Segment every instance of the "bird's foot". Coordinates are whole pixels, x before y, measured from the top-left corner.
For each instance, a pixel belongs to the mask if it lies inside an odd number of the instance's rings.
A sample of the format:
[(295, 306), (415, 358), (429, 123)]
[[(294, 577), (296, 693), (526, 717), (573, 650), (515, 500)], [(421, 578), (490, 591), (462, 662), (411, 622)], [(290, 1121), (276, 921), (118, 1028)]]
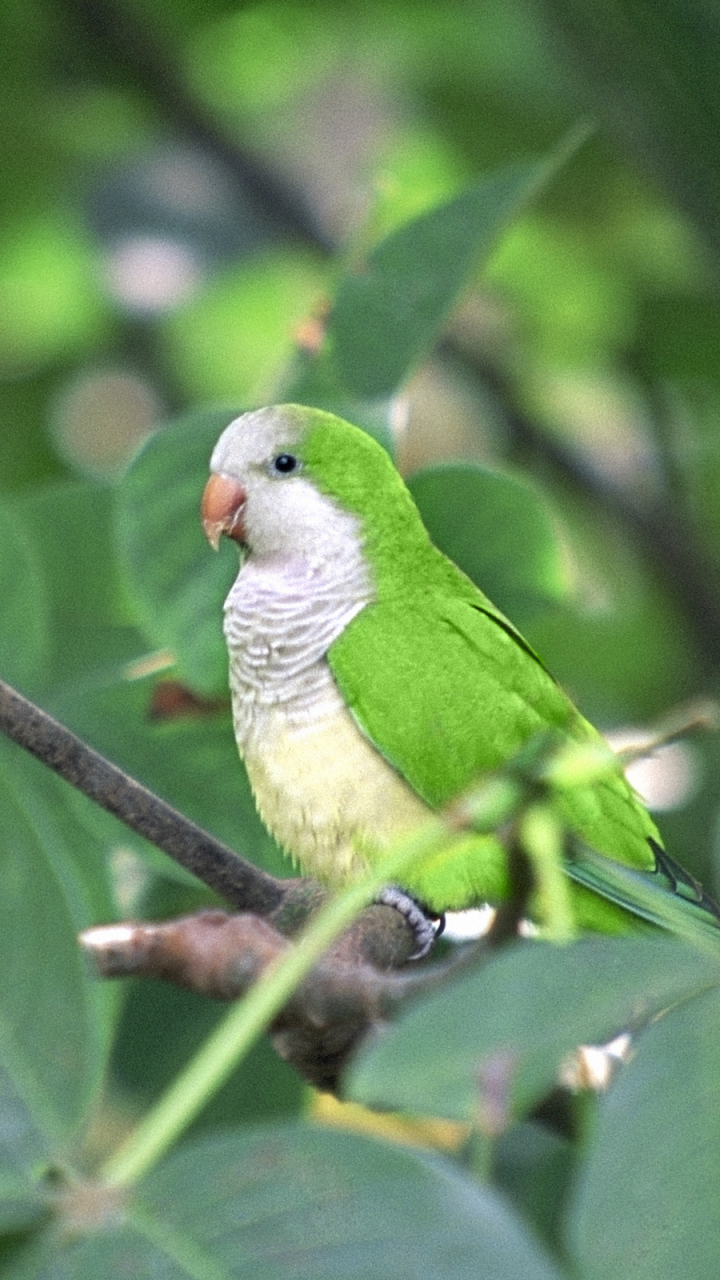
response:
[(445, 923), (444, 915), (438, 916), (397, 886), (390, 885), (383, 888), (377, 896), (376, 901), (381, 904), (391, 906), (398, 910), (407, 921), (413, 931), (417, 945), (416, 951), (410, 956), (411, 961), (424, 958), (430, 951), (435, 941), (443, 931)]

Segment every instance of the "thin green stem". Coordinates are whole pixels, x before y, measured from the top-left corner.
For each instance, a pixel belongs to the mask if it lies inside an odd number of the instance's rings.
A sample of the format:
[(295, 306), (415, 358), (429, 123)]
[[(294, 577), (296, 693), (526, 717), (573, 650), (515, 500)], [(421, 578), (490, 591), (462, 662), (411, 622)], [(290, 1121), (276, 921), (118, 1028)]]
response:
[(271, 965), (247, 995), (235, 1005), (176, 1080), (103, 1167), (99, 1176), (108, 1186), (127, 1186), (137, 1181), (157, 1163), (255, 1043), (325, 951), (370, 901), (381, 887), (417, 859), (438, 850), (448, 838), (447, 824), (438, 818), (396, 844), (387, 857), (360, 880), (322, 907), (298, 940), (281, 960)]

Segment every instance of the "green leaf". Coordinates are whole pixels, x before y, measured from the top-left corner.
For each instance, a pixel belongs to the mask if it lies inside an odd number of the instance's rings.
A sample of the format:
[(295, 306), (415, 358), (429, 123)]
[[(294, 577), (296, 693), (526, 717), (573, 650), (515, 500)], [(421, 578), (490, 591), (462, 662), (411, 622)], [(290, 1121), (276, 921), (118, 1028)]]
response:
[(567, 593), (567, 575), (556, 530), (548, 509), (535, 489), (522, 480), (472, 463), (454, 463), (419, 471), (410, 478), (408, 485), (434, 542), (471, 577), (500, 608), (514, 618), (544, 600), (556, 600)]
[[(19, 534), (29, 543), (40, 577), (39, 608), (47, 601), (49, 636), (49, 659), (41, 681), (33, 680), (33, 692), (65, 683), (94, 669), (101, 669), (140, 655), (144, 648), (126, 604), (115, 559), (111, 533), (111, 491), (107, 486), (89, 482), (64, 482), (44, 485), (12, 499), (11, 512)], [(24, 628), (13, 633), (16, 646), (24, 642)]]
[[(113, 1057), (113, 1075), (126, 1095), (132, 1091), (147, 1107), (159, 1097), (212, 1033), (227, 1011), (226, 1005), (164, 983), (138, 982), (129, 986)], [(222, 1129), (300, 1114), (306, 1107), (308, 1089), (295, 1070), (278, 1056), (267, 1038), (262, 1038), (212, 1097), (194, 1122), (195, 1132)], [(154, 893), (151, 918), (156, 917), (155, 902), (160, 895)]]
[(238, 415), (238, 410), (211, 409), (186, 415), (149, 438), (120, 483), (117, 498), (117, 544), (128, 587), (150, 645), (172, 651), (181, 680), (206, 697), (227, 691), (227, 653), (222, 632), (222, 603), (237, 570), (237, 549), (227, 544), (214, 556), (205, 539), (200, 524), (199, 508), (212, 450), (221, 431)]
[(334, 360), (347, 390), (360, 397), (375, 398), (391, 394), (419, 362), (434, 341), (472, 271), (487, 259), (502, 232), (532, 197), (547, 183), (577, 147), (579, 141), (577, 134), (565, 140), (541, 161), (512, 167), (479, 182), (453, 198), (387, 235), (340, 283), (328, 330)]
[(519, 944), (410, 1011), (384, 1038), (360, 1054), (349, 1074), (347, 1088), (351, 1097), (380, 1108), (403, 1108), (470, 1122), (477, 1120), (484, 1109), (482, 1076), (493, 1076), (507, 1122), (524, 1113), (554, 1085), (561, 1062), (581, 1043), (604, 1043), (625, 1028), (720, 981), (717, 963), (670, 939), (590, 938), (571, 945), (555, 946), (544, 943)]
[(47, 1137), (35, 1122), (29, 1109), (20, 1096), (9, 1074), (0, 1066), (0, 1235), (21, 1230), (30, 1225), (44, 1211), (45, 1199), (36, 1182), (36, 1176), (44, 1170), (51, 1158), (51, 1150)]
[[(76, 871), (62, 851), (62, 820), (53, 832), (50, 812), (32, 793), (17, 787), (19, 775), (14, 767), (0, 772), (0, 885), (0, 972), (0, 1063), (13, 1089), (48, 1146), (63, 1148), (74, 1138), (98, 1089), (104, 1063), (106, 1040), (105, 998), (91, 978), (76, 940), (81, 892)], [(3, 764), (6, 752), (17, 749), (3, 748)]]
[(115, 908), (108, 864), (111, 841), (99, 831), (96, 822), (97, 806), (55, 775), (50, 769), (23, 750), (0, 738), (0, 771), (6, 782), (19, 797), (43, 847), (45, 856), (52, 865), (60, 882), (77, 932), (91, 924), (113, 919)]
[(26, 686), (38, 682), (46, 660), (49, 640), (47, 601), (40, 568), (31, 543), (18, 527), (11, 510), (2, 507), (0, 511), (0, 599), (2, 603), (0, 614), (0, 672), (5, 680), (16, 685)]
[[(189, 715), (163, 721), (150, 718), (153, 682), (147, 679), (129, 680), (118, 674), (110, 680), (92, 680), (67, 691), (53, 702), (50, 710), (77, 734), (186, 815), (249, 858), (281, 874), (288, 874), (289, 866), (259, 820), (244, 767), (237, 752), (229, 709), (202, 715)], [(197, 881), (115, 820), (101, 815), (99, 821), (113, 823), (119, 842), (141, 852), (158, 870), (195, 885)]]
[(64, 357), (72, 357), (98, 344), (104, 336), (107, 314), (97, 275), (93, 247), (75, 224), (53, 212), (19, 222), (9, 228), (3, 225), (0, 241), (0, 373), (3, 377), (27, 375), (28, 370)]
[(668, 1014), (638, 1038), (634, 1054), (601, 1106), (568, 1228), (568, 1240), (584, 1280), (603, 1280), (614, 1274), (626, 1280), (664, 1280), (673, 1275), (687, 1280), (704, 1280), (716, 1274), (720, 1243), (720, 1218), (717, 1201), (720, 1169), (720, 994), (714, 989)]
[(513, 1127), (499, 1138), (494, 1146), (492, 1164), (493, 1181), (529, 1220), (555, 1250), (558, 1246), (563, 1204), (570, 1186), (575, 1160), (574, 1148), (571, 1142), (540, 1123), (525, 1121)]
[(542, 1249), (497, 1195), (472, 1183), (445, 1162), (362, 1137), (303, 1126), (277, 1126), (189, 1143), (146, 1179), (125, 1209), (123, 1221), (116, 1219), (83, 1240), (48, 1241), (45, 1264), (9, 1276), (34, 1274), (37, 1280), (159, 1275), (172, 1280), (230, 1280), (373, 1280), (422, 1280), (429, 1275), (449, 1280), (476, 1280), (479, 1275), (501, 1280), (559, 1280), (559, 1274)]

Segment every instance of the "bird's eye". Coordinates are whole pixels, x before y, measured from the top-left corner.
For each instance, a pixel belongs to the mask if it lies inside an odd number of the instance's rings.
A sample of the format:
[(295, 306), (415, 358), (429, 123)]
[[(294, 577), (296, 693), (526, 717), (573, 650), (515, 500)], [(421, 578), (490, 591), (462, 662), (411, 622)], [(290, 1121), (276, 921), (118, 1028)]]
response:
[(286, 453), (282, 453), (274, 458), (272, 464), (273, 471), (279, 474), (285, 475), (290, 473), (297, 469), (299, 465), (299, 460), (296, 456)]

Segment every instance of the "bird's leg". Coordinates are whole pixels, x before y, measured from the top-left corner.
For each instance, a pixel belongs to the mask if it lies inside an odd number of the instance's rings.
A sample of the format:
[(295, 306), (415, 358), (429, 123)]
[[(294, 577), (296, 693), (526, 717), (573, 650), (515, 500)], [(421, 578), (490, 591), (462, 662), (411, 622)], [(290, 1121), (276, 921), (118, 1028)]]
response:
[(445, 917), (431, 912), (426, 906), (397, 886), (390, 885), (383, 888), (377, 896), (376, 901), (380, 904), (390, 906), (399, 911), (413, 931), (417, 947), (409, 959), (416, 960), (424, 958), (430, 951), (435, 941), (443, 931), (445, 924)]

